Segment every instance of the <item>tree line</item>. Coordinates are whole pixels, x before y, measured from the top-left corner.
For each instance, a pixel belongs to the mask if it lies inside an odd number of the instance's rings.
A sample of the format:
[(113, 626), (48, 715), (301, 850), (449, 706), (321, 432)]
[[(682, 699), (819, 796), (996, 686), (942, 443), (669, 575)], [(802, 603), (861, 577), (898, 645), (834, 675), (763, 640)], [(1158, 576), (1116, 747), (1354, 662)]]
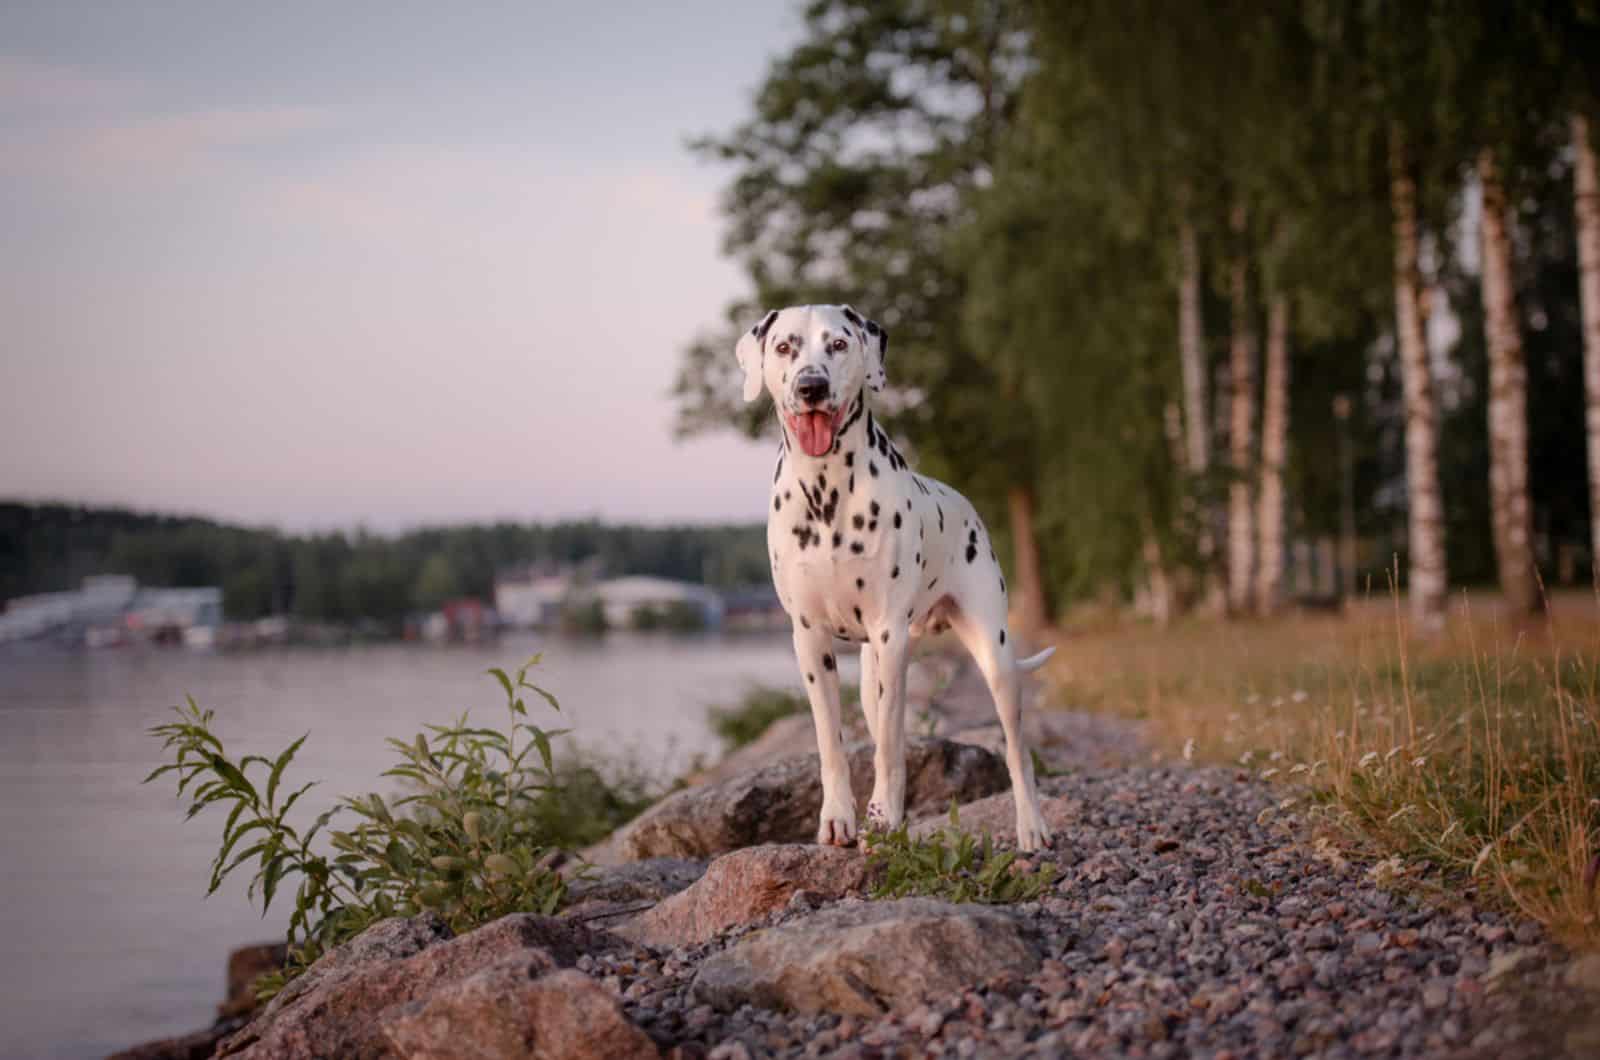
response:
[(769, 577), (761, 526), (671, 526), (605, 525), (593, 520), (544, 524), (501, 522), (493, 524), (422, 528), (395, 535), (335, 532), (295, 535), (274, 530), (233, 526), (199, 518), (146, 514), (122, 509), (43, 504), (0, 503), (0, 603), (19, 595), (76, 588), (85, 576), (108, 573), (127, 574), (150, 586), (221, 586), (226, 616), (240, 620), (284, 613), (308, 620), (349, 623), (372, 620), (391, 625), (416, 612), (435, 609), (446, 600), (469, 595), (492, 601), (495, 573), (532, 564), (569, 568), (585, 565), (610, 575), (643, 574), (703, 583), (722, 588), (760, 583)]
[(770, 306), (847, 300), (891, 329), (889, 419), (930, 471), (962, 487), (1007, 535), (1018, 606), (1037, 625), (1065, 600), (1108, 592), (1142, 596), (1160, 616), (1191, 608), (1268, 614), (1284, 606), (1287, 542), (1336, 536), (1349, 523), (1365, 546), (1345, 582), (1383, 577), (1394, 554), (1418, 624), (1438, 625), (1449, 585), (1497, 583), (1513, 610), (1539, 607), (1538, 579), (1587, 568), (1600, 550), (1600, 520), (1589, 519), (1600, 481), (1600, 217), (1594, 126), (1600, 94), (1600, 8), (1587, 0), (1518, 5), (1412, 1), (1163, 4), (1152, 0), (1084, 0), (1070, 5), (991, 0), (815, 0), (804, 7), (802, 41), (773, 62), (740, 126), (696, 141), (696, 150), (733, 167), (723, 204), (727, 251), (741, 263), (753, 293), (727, 308), (727, 326), (686, 350), (677, 383), (681, 431), (770, 429), (770, 411), (737, 406), (732, 338)]

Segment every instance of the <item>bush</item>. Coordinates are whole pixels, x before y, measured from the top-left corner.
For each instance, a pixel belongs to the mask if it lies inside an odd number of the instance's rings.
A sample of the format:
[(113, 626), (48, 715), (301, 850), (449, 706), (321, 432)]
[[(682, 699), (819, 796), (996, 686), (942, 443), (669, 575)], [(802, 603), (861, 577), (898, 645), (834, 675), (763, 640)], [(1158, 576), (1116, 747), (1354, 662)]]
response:
[(711, 728), (722, 739), (726, 752), (731, 752), (752, 742), (761, 736), (772, 723), (786, 716), (807, 712), (810, 706), (805, 698), (783, 690), (772, 688), (753, 688), (746, 693), (739, 704), (729, 707), (711, 707), (708, 712)]
[[(525, 679), (537, 656), (513, 674), (490, 669), (504, 691), (508, 716), (504, 729), (470, 727), (466, 713), (449, 726), (430, 725), (410, 742), (388, 739), (401, 761), (382, 775), (409, 782), (409, 793), (390, 802), (377, 794), (344, 797), (303, 832), (288, 823), (289, 812), (315, 782), (302, 785), (282, 799), (284, 773), (307, 737), (302, 736), (272, 760), (251, 754), (234, 761), (212, 729), (213, 711), (200, 709), (191, 699), (177, 710), (180, 720), (150, 730), (175, 757), (145, 778), (147, 782), (174, 771), (179, 777), (178, 792), (190, 796), (189, 818), (213, 804), (231, 805), (211, 872), (208, 895), (245, 862), (255, 865), (248, 893), (253, 900), (259, 890), (264, 914), (284, 881), (298, 879), (288, 936), (290, 956), (287, 973), (266, 984), (269, 993), (327, 951), (380, 919), (435, 911), (458, 933), (512, 912), (554, 913), (564, 899), (567, 885), (551, 867), (555, 851), (622, 815), (634, 813), (643, 791), (616, 794), (592, 767), (556, 770), (550, 732), (528, 722), (523, 693), (535, 693), (559, 711), (555, 697)], [(315, 842), (340, 813), (358, 818), (353, 829), (326, 831), (329, 852)], [(579, 804), (592, 808), (576, 829), (566, 815)]]

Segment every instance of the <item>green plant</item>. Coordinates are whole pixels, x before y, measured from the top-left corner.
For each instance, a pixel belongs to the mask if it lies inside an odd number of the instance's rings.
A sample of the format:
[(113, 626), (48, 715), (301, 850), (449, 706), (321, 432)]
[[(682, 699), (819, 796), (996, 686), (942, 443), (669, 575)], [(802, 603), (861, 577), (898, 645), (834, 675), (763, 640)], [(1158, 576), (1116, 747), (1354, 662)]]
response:
[(871, 897), (933, 896), (951, 901), (1002, 904), (1034, 900), (1046, 893), (1056, 880), (1056, 867), (1049, 862), (1027, 869), (1015, 850), (997, 851), (987, 832), (980, 839), (961, 830), (957, 808), (952, 804), (949, 827), (922, 838), (911, 838), (906, 822), (896, 829), (871, 835), (868, 865), (875, 878)]
[[(709, 725), (722, 740), (726, 752), (731, 752), (756, 740), (776, 721), (787, 716), (810, 712), (809, 701), (804, 697), (782, 689), (769, 687), (755, 687), (748, 690), (740, 702), (732, 706), (714, 706), (708, 709)], [(841, 707), (846, 711), (859, 706), (859, 692), (852, 686), (841, 684), (840, 693)]]
[(708, 712), (711, 728), (722, 740), (727, 751), (731, 752), (752, 742), (762, 735), (771, 724), (784, 717), (805, 712), (809, 709), (807, 701), (802, 697), (780, 689), (760, 687), (750, 689), (737, 705), (726, 707), (711, 707)]
[[(299, 738), (273, 760), (252, 754), (233, 761), (212, 728), (213, 711), (200, 709), (191, 698), (176, 710), (181, 720), (151, 729), (175, 759), (151, 772), (146, 782), (175, 771), (180, 795), (188, 792), (190, 819), (212, 804), (231, 804), (218, 853), (212, 862), (208, 896), (238, 867), (253, 860), (255, 868), (247, 893), (253, 899), (259, 889), (264, 915), (283, 881), (299, 878), (288, 933), (290, 957), (287, 973), (264, 984), (270, 993), (325, 952), (382, 918), (435, 911), (458, 932), (518, 910), (551, 914), (564, 899), (566, 884), (550, 866), (553, 851), (548, 814), (564, 793), (552, 758), (551, 738), (561, 734), (527, 722), (523, 692), (534, 692), (559, 711), (555, 697), (525, 679), (537, 656), (514, 673), (490, 669), (505, 692), (508, 720), (504, 730), (469, 726), (466, 713), (449, 726), (429, 725), (411, 741), (387, 740), (402, 760), (382, 775), (407, 781), (408, 793), (389, 802), (377, 794), (343, 797), (302, 832), (288, 821), (290, 811), (315, 782), (304, 784), (280, 800), (284, 773), (307, 737)], [(340, 812), (360, 818), (351, 830), (326, 832), (330, 853), (314, 843)]]

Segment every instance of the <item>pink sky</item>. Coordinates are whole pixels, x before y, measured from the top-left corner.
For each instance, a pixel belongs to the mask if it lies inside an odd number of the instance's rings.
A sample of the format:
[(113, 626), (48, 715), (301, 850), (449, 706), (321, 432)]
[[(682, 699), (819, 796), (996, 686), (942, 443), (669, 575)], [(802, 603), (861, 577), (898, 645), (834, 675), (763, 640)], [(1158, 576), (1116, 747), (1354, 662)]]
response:
[(797, 34), (797, 15), (781, 4), (620, 5), (591, 20), (529, 4), (516, 14), (429, 16), (376, 7), (276, 5), (247, 14), (197, 2), (143, 10), (52, 4), (0, 12), (0, 308), (7, 323), (0, 397), (0, 496), (116, 503), (298, 528), (587, 515), (645, 521), (760, 520), (772, 449), (725, 436), (677, 445), (668, 390), (682, 347), (744, 289), (739, 273), (721, 256), (716, 199), (729, 174), (688, 155), (686, 136), (728, 129), (745, 114), (766, 62)]

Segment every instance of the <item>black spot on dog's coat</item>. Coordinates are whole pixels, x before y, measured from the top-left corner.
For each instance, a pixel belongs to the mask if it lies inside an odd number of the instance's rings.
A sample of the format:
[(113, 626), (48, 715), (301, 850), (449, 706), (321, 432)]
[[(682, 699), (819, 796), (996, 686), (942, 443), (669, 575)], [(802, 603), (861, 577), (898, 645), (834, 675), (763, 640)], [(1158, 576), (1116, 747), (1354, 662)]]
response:
[(833, 671), (836, 667), (834, 657), (830, 654), (824, 653), (822, 660), (824, 669), (828, 671)]
[(896, 529), (900, 528), (902, 524), (902, 517), (900, 513), (896, 512), (894, 518), (893, 524)]
[(999, 643), (1003, 646), (1006, 642), (1006, 631), (1002, 628), (999, 633)]

